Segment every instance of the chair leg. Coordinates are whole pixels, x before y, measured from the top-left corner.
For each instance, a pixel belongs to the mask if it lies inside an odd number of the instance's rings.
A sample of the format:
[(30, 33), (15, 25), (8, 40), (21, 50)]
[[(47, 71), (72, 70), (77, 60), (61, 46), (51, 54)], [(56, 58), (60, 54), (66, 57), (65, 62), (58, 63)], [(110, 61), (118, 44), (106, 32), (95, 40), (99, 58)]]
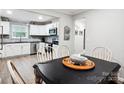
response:
[(12, 83), (15, 84), (15, 83), (12, 77), (11, 76)]
[(42, 79), (38, 72), (37, 73), (36, 69), (34, 69), (35, 79), (35, 83), (37, 84), (41, 84), (42, 83)]

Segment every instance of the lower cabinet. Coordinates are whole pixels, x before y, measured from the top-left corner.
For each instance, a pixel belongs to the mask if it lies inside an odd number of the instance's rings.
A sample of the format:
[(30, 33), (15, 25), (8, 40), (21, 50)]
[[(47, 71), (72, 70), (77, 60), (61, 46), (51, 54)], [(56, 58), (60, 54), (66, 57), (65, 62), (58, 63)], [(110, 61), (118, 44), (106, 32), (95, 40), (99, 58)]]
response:
[(23, 45), (21, 47), (21, 55), (30, 54), (30, 43), (23, 43)]
[[(10, 57), (17, 56), (21, 55), (30, 54), (30, 43), (16, 43), (12, 44), (4, 44), (3, 46), (3, 50), (1, 51), (2, 55), (2, 57)], [(0, 55), (0, 57), (1, 57), (1, 56)]]
[(5, 50), (4, 51), (5, 55), (4, 53), (5, 56), (3, 57), (8, 57), (15, 56), (19, 55), (21, 53), (20, 44), (7, 44), (4, 46)]

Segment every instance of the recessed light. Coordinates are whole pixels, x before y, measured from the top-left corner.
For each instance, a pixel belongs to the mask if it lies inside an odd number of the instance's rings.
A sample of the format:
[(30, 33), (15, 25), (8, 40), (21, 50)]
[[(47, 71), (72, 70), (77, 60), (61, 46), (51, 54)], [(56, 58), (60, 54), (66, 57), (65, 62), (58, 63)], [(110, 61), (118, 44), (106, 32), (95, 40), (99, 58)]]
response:
[(6, 13), (11, 15), (12, 13), (12, 11), (8, 10), (7, 9)]
[(41, 16), (39, 16), (38, 19), (41, 20), (44, 18)]

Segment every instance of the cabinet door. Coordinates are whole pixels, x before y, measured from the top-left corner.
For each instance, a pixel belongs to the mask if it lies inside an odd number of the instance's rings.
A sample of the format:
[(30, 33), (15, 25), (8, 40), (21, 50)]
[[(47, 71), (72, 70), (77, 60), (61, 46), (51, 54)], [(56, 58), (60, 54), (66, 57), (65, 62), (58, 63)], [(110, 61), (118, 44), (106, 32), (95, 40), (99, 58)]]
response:
[(6, 44), (5, 47), (5, 57), (9, 57), (19, 55), (21, 53), (20, 50), (20, 46), (16, 44)]
[(43, 26), (39, 26), (40, 35), (47, 35), (46, 28), (46, 26), (44, 24)]
[(46, 26), (46, 34), (49, 35), (51, 35), (49, 33), (50, 25), (48, 23)]
[[(3, 26), (3, 34), (9, 34), (10, 28), (9, 22), (0, 21), (0, 26)], [(1, 30), (0, 33), (1, 35)]]
[[(1, 49), (0, 52), (2, 53), (2, 57), (10, 57), (17, 56), (21, 55), (30, 54), (30, 43), (18, 43), (14, 44), (5, 44), (2, 51)], [(0, 57), (1, 59), (1, 54)]]
[(35, 25), (30, 25), (30, 35), (39, 35), (40, 34), (39, 30), (39, 26)]
[(30, 54), (30, 43), (22, 43), (21, 46), (21, 55)]
[(4, 53), (5, 51), (5, 56), (3, 57), (7, 57), (12, 56), (14, 55), (12, 51), (12, 50), (15, 51), (12, 49), (12, 45), (10, 44), (6, 44), (5, 46), (5, 50)]
[(15, 56), (21, 55), (21, 44), (19, 43), (17, 44), (12, 44), (12, 47), (13, 51), (12, 49), (13, 53), (12, 51), (14, 57)]
[(49, 28), (45, 25), (30, 25), (30, 35), (39, 35), (44, 36), (45, 35), (49, 35)]

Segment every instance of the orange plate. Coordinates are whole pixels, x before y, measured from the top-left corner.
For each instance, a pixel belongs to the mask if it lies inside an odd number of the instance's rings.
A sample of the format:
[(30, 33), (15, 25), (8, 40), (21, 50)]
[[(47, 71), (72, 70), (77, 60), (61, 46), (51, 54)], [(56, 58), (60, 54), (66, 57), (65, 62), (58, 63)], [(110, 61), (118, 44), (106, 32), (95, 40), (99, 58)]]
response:
[(70, 58), (64, 58), (62, 62), (64, 65), (70, 68), (77, 70), (89, 70), (95, 67), (95, 63), (92, 61), (88, 60), (85, 62), (92, 64), (90, 65), (83, 65), (77, 66), (79, 65), (75, 65), (71, 62)]

